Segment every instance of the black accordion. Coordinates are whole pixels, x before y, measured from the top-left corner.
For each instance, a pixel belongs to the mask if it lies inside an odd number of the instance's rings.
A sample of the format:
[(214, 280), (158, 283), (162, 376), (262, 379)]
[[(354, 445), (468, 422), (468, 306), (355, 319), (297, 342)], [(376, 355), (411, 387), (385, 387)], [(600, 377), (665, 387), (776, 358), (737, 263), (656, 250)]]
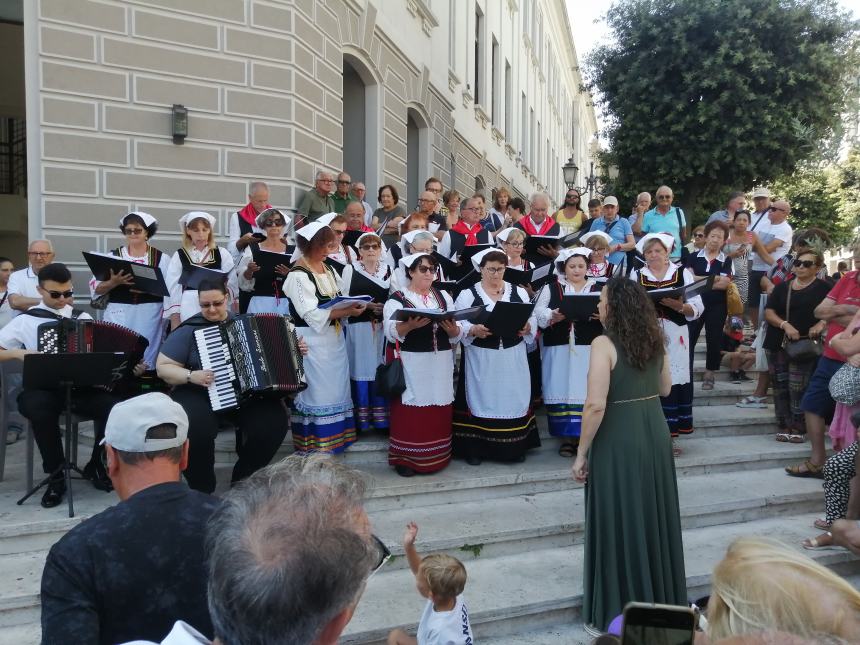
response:
[(215, 372), (215, 380), (208, 390), (213, 412), (236, 408), (250, 398), (263, 396), (280, 397), (304, 390), (307, 386), (295, 328), (289, 317), (276, 314), (239, 315), (219, 324), (198, 329), (194, 335), (203, 368)]
[(64, 318), (39, 324), (37, 335), (37, 348), (39, 352), (52, 354), (65, 353), (75, 353), (112, 352), (125, 354), (127, 359), (120, 368), (119, 378), (130, 376), (135, 366), (142, 360), (149, 343), (148, 339), (132, 330), (117, 324), (103, 321)]

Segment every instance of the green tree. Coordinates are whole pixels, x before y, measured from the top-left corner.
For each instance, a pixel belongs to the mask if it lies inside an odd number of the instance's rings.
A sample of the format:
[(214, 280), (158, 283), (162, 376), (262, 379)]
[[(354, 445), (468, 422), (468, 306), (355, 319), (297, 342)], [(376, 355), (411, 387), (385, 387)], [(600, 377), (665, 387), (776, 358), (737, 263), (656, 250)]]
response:
[(727, 193), (790, 174), (798, 163), (816, 154), (816, 142), (830, 140), (838, 125), (849, 89), (848, 77), (857, 70), (858, 24), (832, 0), (618, 0), (606, 15), (613, 42), (592, 52), (587, 61), (587, 82), (608, 120), (606, 135), (610, 149), (603, 161), (618, 168), (618, 177), (613, 183), (614, 190), (629, 201), (636, 192), (667, 183), (696, 220), (723, 204)]

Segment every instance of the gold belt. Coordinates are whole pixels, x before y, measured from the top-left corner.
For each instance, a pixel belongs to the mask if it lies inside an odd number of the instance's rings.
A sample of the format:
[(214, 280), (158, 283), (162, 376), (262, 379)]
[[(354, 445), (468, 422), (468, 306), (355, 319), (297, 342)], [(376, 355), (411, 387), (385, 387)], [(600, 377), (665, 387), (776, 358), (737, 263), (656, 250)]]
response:
[(643, 401), (658, 398), (658, 395), (652, 395), (650, 396), (642, 397), (630, 399), (610, 401), (609, 403), (625, 403)]

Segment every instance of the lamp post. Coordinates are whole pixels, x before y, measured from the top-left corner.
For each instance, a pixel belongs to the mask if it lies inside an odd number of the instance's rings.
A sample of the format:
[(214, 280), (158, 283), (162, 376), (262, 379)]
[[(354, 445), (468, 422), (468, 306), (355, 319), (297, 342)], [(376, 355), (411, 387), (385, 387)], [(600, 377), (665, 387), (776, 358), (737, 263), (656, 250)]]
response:
[(590, 163), (590, 174), (585, 180), (586, 183), (585, 190), (587, 190), (589, 194), (589, 199), (591, 199), (593, 195), (593, 192), (597, 187), (598, 178), (594, 174), (594, 163), (592, 160)]
[(574, 160), (572, 154), (569, 159), (562, 167), (564, 181), (568, 189), (571, 189), (575, 187), (577, 175), (579, 169)]

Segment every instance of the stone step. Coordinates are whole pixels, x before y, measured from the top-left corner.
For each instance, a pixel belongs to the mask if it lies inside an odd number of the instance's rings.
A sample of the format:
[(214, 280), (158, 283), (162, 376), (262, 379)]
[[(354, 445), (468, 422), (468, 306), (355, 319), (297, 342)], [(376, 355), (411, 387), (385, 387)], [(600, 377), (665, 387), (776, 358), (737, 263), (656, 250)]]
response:
[[(574, 546), (544, 549), (497, 557), (479, 558), (467, 564), (469, 577), (465, 593), (476, 642), (524, 631), (545, 629), (559, 624), (576, 625), (581, 623), (583, 545)], [(810, 526), (816, 515), (802, 514), (683, 531), (688, 594), (691, 599), (706, 594), (713, 566), (722, 558), (729, 543), (735, 538), (750, 535), (778, 537), (789, 544), (798, 545), (801, 540), (816, 533)], [(382, 643), (391, 628), (400, 627), (414, 630), (425, 601), (414, 590), (414, 578), (408, 569), (391, 569), (380, 573), (370, 579), (355, 615), (346, 630), (342, 643)], [(860, 575), (860, 562), (846, 550), (817, 552), (803, 552), (842, 575)]]

